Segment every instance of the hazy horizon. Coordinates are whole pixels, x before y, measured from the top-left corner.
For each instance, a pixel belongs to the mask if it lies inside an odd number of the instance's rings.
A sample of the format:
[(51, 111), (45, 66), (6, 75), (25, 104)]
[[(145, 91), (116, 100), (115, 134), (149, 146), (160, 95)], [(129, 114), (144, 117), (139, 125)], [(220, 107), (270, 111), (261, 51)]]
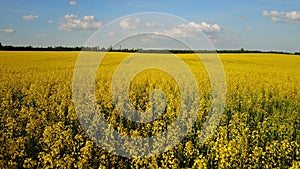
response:
[[(70, 0), (36, 1), (38, 0), (22, 1), (11, 0), (13, 1), (2, 1), (0, 9), (1, 14), (0, 19), (0, 41), (2, 45), (25, 46), (43, 47), (54, 46), (65, 46), (70, 47), (83, 46), (88, 39), (98, 30), (104, 28), (108, 23), (121, 17), (117, 22), (120, 31), (125, 30), (139, 31), (141, 29), (157, 27), (161, 26), (160, 30), (170, 35), (184, 37), (196, 37), (199, 29), (206, 35), (217, 50), (233, 50), (243, 48), (248, 50), (277, 51), (295, 52), (300, 51), (300, 9), (299, 11), (300, 1), (294, 0), (285, 0), (267, 1), (263, 0), (251, 1), (239, 1), (235, 0), (223, 1), (214, 1), (199, 2), (194, 0), (182, 1), (176, 0), (171, 2), (163, 1), (121, 1), (100, 1), (92, 0), (88, 1)], [(174, 28), (168, 29), (164, 29), (161, 25), (154, 22), (148, 22), (142, 18), (123, 17), (135, 13), (152, 12), (152, 11), (170, 14), (185, 19), (188, 23), (179, 25), (173, 24)], [(109, 31), (107, 37), (118, 39), (118, 34), (114, 31)], [(98, 46), (107, 48), (109, 43), (103, 42), (103, 45)], [(160, 45), (161, 41), (156, 41), (156, 47)]]

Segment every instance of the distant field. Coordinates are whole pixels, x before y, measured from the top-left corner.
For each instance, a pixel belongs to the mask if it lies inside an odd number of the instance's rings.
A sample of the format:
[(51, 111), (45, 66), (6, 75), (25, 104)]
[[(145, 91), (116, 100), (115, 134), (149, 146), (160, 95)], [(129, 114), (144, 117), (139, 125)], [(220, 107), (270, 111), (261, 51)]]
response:
[[(193, 129), (183, 141), (175, 147), (162, 154), (142, 159), (136, 158), (130, 159), (114, 155), (104, 150), (91, 141), (82, 129), (78, 121), (72, 102), (72, 83), (73, 71), (79, 52), (10, 52), (0, 51), (0, 146), (0, 168), (114, 168), (180, 168), (184, 167), (197, 168), (300, 168), (300, 57), (296, 55), (274, 54), (219, 54), (223, 64), (227, 82), (227, 91), (226, 108), (219, 126), (214, 135), (205, 144), (199, 144), (197, 140), (204, 120), (209, 110), (210, 96), (210, 86), (208, 76), (204, 67), (194, 54), (177, 54), (186, 63), (194, 74), (201, 94), (200, 116)], [(151, 90), (159, 88), (165, 92), (169, 100), (166, 110), (160, 119), (148, 125), (140, 125), (124, 120), (115, 110), (112, 104), (110, 89), (111, 78), (119, 63), (130, 54), (126, 53), (109, 53), (104, 59), (98, 71), (96, 82), (96, 95), (99, 107), (110, 124), (122, 134), (134, 137), (146, 137), (158, 134), (176, 118), (178, 107), (180, 103), (178, 89), (173, 78), (161, 71), (149, 69), (141, 72), (132, 80), (130, 98), (136, 108), (142, 111), (149, 109), (148, 96)]]

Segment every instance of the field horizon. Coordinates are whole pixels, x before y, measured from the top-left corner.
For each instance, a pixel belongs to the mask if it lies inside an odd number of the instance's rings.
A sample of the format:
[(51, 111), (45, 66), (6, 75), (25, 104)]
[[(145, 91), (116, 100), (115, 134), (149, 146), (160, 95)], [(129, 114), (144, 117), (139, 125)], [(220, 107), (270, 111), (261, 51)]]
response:
[(288, 54), (292, 54), (299, 55), (300, 51), (293, 51), (295, 52), (280, 50), (266, 50), (246, 49), (242, 48), (242, 47), (238, 49), (225, 49), (205, 50), (200, 50), (194, 49), (196, 50), (176, 49), (152, 49), (134, 48), (128, 49), (130, 48), (114, 48), (111, 46), (106, 48), (104, 47), (95, 46), (91, 47), (77, 46), (67, 46), (69, 47), (61, 46), (50, 46), (44, 47), (38, 46), (32, 47), (31, 45), (23, 46), (13, 46), (11, 45), (7, 46), (3, 46), (0, 41), (0, 51), (60, 51), (64, 52), (69, 51), (85, 51), (116, 52), (128, 52), (132, 53), (136, 52), (145, 53), (164, 53), (167, 51), (173, 53), (261, 53)]

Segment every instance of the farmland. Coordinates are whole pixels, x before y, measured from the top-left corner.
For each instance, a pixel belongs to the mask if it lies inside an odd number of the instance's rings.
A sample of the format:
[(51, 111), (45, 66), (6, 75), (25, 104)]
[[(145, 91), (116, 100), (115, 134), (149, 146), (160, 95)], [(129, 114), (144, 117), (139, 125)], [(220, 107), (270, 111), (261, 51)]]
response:
[[(279, 168), (300, 168), (300, 57), (295, 55), (258, 53), (254, 54), (220, 54), (226, 77), (227, 92), (225, 109), (218, 127), (213, 136), (203, 143), (197, 142), (205, 117), (209, 112), (211, 90), (208, 76), (204, 66), (194, 54), (176, 54), (189, 66), (195, 77), (200, 93), (199, 117), (193, 128), (183, 140), (176, 146), (161, 154), (143, 158), (128, 158), (115, 155), (101, 148), (91, 140), (81, 127), (73, 105), (72, 96), (72, 81), (74, 68), (79, 52), (8, 52), (0, 51), (0, 128), (0, 168), (144, 168)], [(129, 97), (135, 108), (144, 111), (150, 108), (148, 96), (152, 90), (157, 89), (164, 91), (168, 100), (167, 108), (161, 118), (148, 125), (141, 125), (122, 119), (112, 104), (110, 89), (111, 78), (118, 65), (130, 54), (113, 52), (108, 54), (101, 63), (95, 83), (97, 102), (101, 111), (111, 126), (123, 134), (133, 137), (148, 137), (159, 133), (176, 119), (177, 111), (180, 104), (178, 87), (171, 76), (159, 70), (148, 69), (138, 73), (132, 80)]]

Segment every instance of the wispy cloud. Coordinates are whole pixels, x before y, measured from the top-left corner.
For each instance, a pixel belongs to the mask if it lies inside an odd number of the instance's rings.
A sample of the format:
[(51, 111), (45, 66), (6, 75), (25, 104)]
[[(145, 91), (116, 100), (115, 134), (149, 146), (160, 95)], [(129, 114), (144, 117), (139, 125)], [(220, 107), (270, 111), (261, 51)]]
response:
[(273, 10), (269, 11), (267, 11), (266, 10), (262, 12), (262, 14), (263, 16), (271, 19), (272, 21), (277, 22), (283, 22), (296, 23), (300, 23), (300, 11), (294, 11), (286, 12)]
[(114, 36), (116, 34), (114, 32), (110, 32), (109, 31), (108, 36)]
[(27, 15), (22, 17), (24, 21), (31, 21), (39, 19), (38, 18), (38, 16), (32, 15)]
[(48, 20), (48, 24), (53, 24), (55, 22), (52, 20)]
[(191, 23), (183, 24), (179, 25), (174, 28), (173, 29), (164, 31), (164, 34), (166, 34), (170, 36), (181, 37), (191, 37), (195, 36), (200, 33), (204, 32), (205, 33), (214, 33), (222, 31), (220, 25), (216, 24), (209, 24), (205, 22), (197, 23), (193, 22), (189, 22)]
[(156, 23), (150, 22), (147, 22), (146, 25), (146, 27), (155, 27), (160, 26)]
[(0, 29), (0, 32), (7, 33), (13, 33), (17, 32), (13, 29), (9, 28), (10, 29)]
[(136, 18), (137, 19), (128, 18), (126, 18), (120, 21), (120, 27), (126, 29), (134, 29), (138, 28), (138, 27), (140, 23), (140, 19)]
[(63, 18), (63, 22), (59, 24), (58, 30), (69, 31), (81, 31), (99, 29), (101, 26), (102, 28), (102, 23), (100, 21), (96, 20), (94, 16), (93, 15), (87, 16), (83, 16), (81, 19), (76, 16), (78, 15), (68, 14)]
[(76, 5), (77, 1), (76, 3), (76, 0), (70, 0), (69, 3), (69, 4), (73, 6)]

